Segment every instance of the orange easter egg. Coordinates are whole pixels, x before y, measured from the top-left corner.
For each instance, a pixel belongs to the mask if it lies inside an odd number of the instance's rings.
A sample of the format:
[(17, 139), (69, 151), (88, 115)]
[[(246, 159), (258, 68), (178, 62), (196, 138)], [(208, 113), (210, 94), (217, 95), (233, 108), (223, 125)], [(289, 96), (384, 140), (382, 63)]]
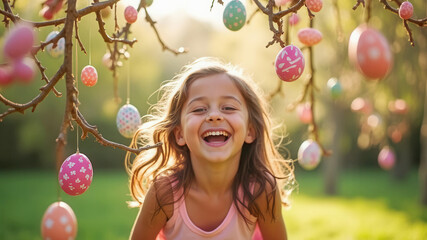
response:
[(312, 46), (318, 43), (322, 40), (322, 33), (316, 29), (312, 28), (304, 28), (299, 30), (297, 35), (300, 42), (307, 46)]
[(60, 201), (59, 202), (55, 202), (50, 205), (44, 214), (42, 221), (41, 228), (41, 234), (43, 239), (68, 240), (76, 238), (77, 232), (77, 222), (76, 217), (73, 211), (69, 205), (64, 202)]

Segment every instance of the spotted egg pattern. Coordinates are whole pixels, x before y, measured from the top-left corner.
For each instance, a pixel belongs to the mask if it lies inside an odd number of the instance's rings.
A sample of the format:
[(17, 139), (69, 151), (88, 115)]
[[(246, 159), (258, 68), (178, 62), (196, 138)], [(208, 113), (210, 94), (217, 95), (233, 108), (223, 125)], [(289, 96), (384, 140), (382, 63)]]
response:
[(76, 153), (69, 156), (62, 164), (58, 177), (59, 183), (62, 189), (68, 194), (73, 196), (82, 194), (88, 189), (92, 181), (93, 177), (93, 172), (92, 165), (89, 159), (84, 154), (80, 153)]
[(298, 162), (303, 168), (307, 170), (311, 170), (317, 167), (320, 162), (321, 158), (321, 149), (317, 142), (313, 140), (309, 139), (303, 142), (300, 147), (298, 151)]
[(81, 80), (83, 83), (85, 85), (89, 87), (95, 86), (94, 85), (97, 83), (98, 77), (97, 71), (94, 66), (88, 65), (84, 67), (81, 72)]
[(399, 14), (400, 18), (405, 19), (405, 20), (411, 18), (413, 14), (413, 5), (408, 1), (406, 1), (402, 3), (399, 8)]
[[(64, 54), (65, 46), (65, 40), (64, 38), (60, 38), (57, 42), (56, 46), (54, 47), (53, 48), (53, 43), (46, 45), (46, 50), (52, 57), (56, 58)], [(46, 38), (45, 42), (47, 42), (54, 38), (59, 32), (57, 31), (52, 31), (51, 34), (50, 32)]]
[(300, 42), (307, 46), (312, 46), (318, 44), (322, 39), (322, 34), (319, 30), (312, 28), (303, 28), (298, 31), (297, 36)]
[(318, 12), (322, 9), (323, 3), (323, 1), (321, 0), (306, 0), (306, 2), (305, 3), (308, 9), (313, 12)]
[(246, 21), (246, 11), (245, 7), (241, 1), (237, 0), (231, 0), (226, 6), (223, 13), (223, 20), (224, 24), (229, 30), (236, 31), (242, 28), (244, 25)]
[(134, 134), (138, 128), (141, 124), (141, 118), (139, 112), (136, 107), (130, 104), (126, 104), (120, 108), (117, 114), (116, 121), (117, 127), (121, 135), (127, 138), (132, 138)]
[(48, 207), (43, 216), (41, 226), (41, 235), (44, 240), (72, 240), (76, 238), (77, 232), (77, 222), (76, 217), (71, 207), (67, 203), (60, 201), (53, 203)]
[(131, 24), (135, 22), (136, 22), (138, 13), (136, 9), (132, 6), (128, 6), (125, 8), (124, 15), (125, 19), (127, 23)]
[(288, 45), (281, 50), (276, 57), (275, 66), (276, 73), (281, 80), (285, 81), (290, 82), (294, 81), (300, 77), (304, 70), (305, 66), (305, 60), (303, 55), (300, 49), (293, 45)]

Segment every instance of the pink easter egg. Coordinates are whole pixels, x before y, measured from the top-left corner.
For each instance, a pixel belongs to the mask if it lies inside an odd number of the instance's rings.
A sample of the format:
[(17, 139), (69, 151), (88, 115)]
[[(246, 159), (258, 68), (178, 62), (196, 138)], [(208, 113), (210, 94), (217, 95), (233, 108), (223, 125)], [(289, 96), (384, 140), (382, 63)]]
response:
[(69, 156), (62, 164), (58, 177), (59, 183), (62, 189), (68, 194), (73, 196), (82, 194), (88, 189), (92, 181), (93, 177), (93, 172), (92, 165), (90, 161), (84, 154), (80, 153), (76, 153)]
[(354, 64), (359, 71), (367, 77), (371, 79), (379, 79), (385, 77), (391, 70), (393, 61), (391, 51), (388, 43), (385, 37), (381, 33), (374, 29), (369, 27), (365, 24), (362, 24), (353, 31), (350, 37), (348, 51), (350, 61)]
[(318, 43), (322, 40), (322, 33), (316, 29), (312, 28), (303, 28), (298, 31), (297, 35), (300, 42), (307, 46), (312, 46)]
[(399, 14), (400, 18), (405, 19), (405, 20), (411, 18), (413, 14), (413, 5), (408, 1), (406, 1), (402, 3), (399, 8)]
[(24, 83), (28, 83), (33, 79), (35, 74), (34, 69), (34, 63), (32, 59), (28, 58), (23, 58), (25, 59), (20, 59), (13, 62), (12, 67), (12, 76), (16, 78), (18, 80)]
[(304, 70), (305, 64), (305, 60), (303, 55), (300, 49), (293, 45), (288, 45), (281, 50), (276, 57), (275, 63), (275, 67), (276, 73), (281, 80), (285, 81), (290, 82), (294, 81), (299, 78), (302, 74)]
[(116, 121), (117, 127), (121, 135), (127, 138), (132, 138), (134, 134), (137, 130), (141, 124), (141, 118), (139, 112), (136, 107), (130, 104), (124, 104), (119, 110), (117, 114)]
[(4, 55), (12, 59), (18, 59), (22, 58), (30, 52), (33, 46), (35, 35), (32, 26), (24, 23), (20, 23), (16, 25), (8, 32), (5, 40), (3, 49)]
[(311, 170), (317, 167), (320, 162), (322, 153), (321, 150), (320, 146), (314, 140), (308, 139), (303, 142), (300, 147), (298, 151), (298, 161), (299, 163), (303, 168), (307, 170)]
[(381, 168), (385, 170), (390, 170), (394, 165), (396, 160), (394, 151), (388, 146), (386, 146), (382, 148), (378, 156), (378, 163)]
[(311, 104), (308, 102), (300, 104), (299, 104), (296, 109), (297, 113), (299, 118), (302, 123), (308, 124), (312, 122), (312, 119)]
[(43, 216), (41, 224), (41, 234), (43, 239), (62, 240), (66, 240), (75, 239), (77, 234), (77, 222), (76, 217), (73, 211), (69, 205), (62, 201), (58, 201), (53, 203), (48, 207)]
[(88, 65), (84, 67), (81, 72), (81, 79), (84, 85), (90, 87), (94, 86), (97, 82), (98, 78), (97, 70), (92, 66), (90, 65)]
[(323, 3), (323, 1), (321, 0), (306, 0), (306, 3), (305, 1), (306, 6), (310, 11), (314, 12), (318, 12), (322, 9)]
[(0, 86), (6, 86), (12, 83), (13, 79), (12, 77), (10, 68), (7, 66), (1, 66), (0, 69)]
[(300, 19), (298, 14), (296, 13), (292, 13), (291, 17), (289, 19), (289, 24), (292, 26), (296, 25), (297, 24), (298, 24)]
[(129, 6), (125, 8), (124, 15), (126, 22), (130, 24), (134, 23), (137, 19), (138, 12), (137, 11), (133, 6)]

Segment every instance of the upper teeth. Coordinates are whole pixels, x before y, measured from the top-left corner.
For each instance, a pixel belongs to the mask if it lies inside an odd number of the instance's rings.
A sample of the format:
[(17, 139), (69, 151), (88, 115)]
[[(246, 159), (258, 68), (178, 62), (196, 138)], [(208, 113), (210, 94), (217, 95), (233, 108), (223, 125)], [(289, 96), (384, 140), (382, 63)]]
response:
[(228, 137), (228, 133), (224, 131), (211, 131), (213, 132), (208, 132), (203, 135), (203, 137), (214, 136), (218, 136), (222, 135), (226, 137)]

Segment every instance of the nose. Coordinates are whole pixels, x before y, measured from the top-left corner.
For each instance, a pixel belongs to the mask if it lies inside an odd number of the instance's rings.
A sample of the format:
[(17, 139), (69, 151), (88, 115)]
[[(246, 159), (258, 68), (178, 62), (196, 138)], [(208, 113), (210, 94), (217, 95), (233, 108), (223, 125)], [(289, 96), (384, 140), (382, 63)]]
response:
[(206, 120), (207, 122), (222, 121), (223, 119), (223, 117), (219, 112), (216, 111), (208, 113), (208, 117), (207, 115)]

